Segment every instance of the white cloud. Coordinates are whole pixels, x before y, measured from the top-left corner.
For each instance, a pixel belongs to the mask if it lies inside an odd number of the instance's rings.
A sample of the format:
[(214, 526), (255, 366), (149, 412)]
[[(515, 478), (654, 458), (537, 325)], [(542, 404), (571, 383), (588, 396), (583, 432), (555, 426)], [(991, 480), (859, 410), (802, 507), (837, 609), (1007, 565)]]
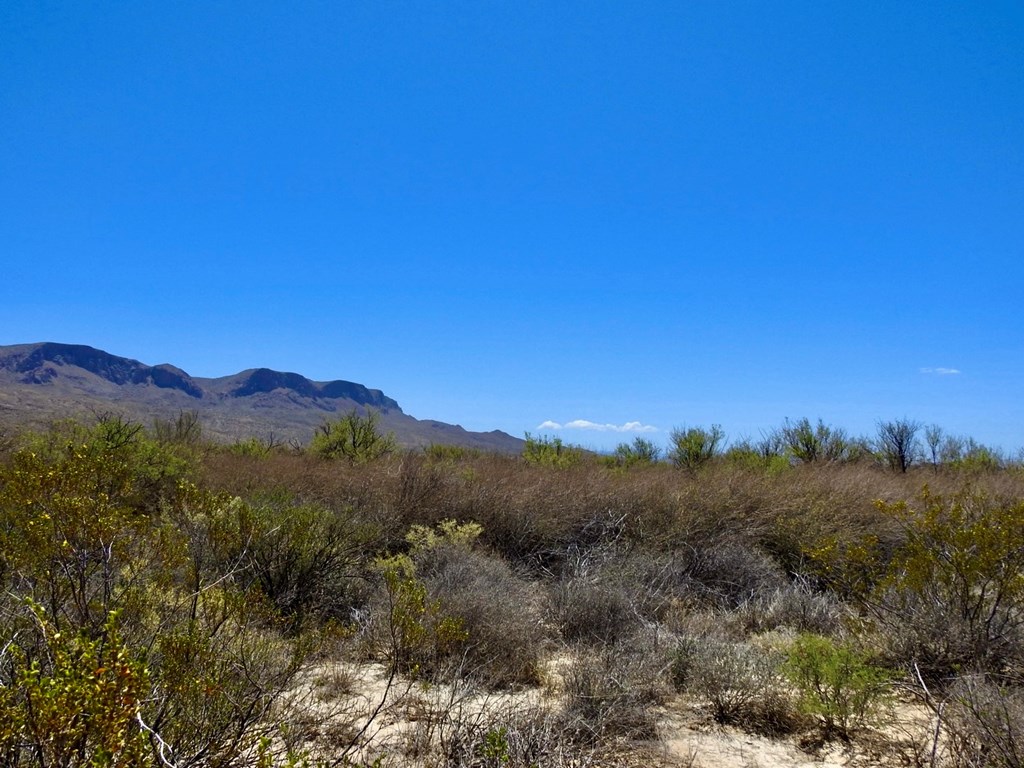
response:
[(620, 425), (604, 423), (598, 423), (583, 419), (578, 419), (567, 422), (563, 425), (550, 420), (545, 421), (536, 428), (540, 430), (557, 430), (564, 429), (622, 433), (627, 432), (656, 432), (659, 428), (649, 425), (645, 425), (638, 421), (633, 421)]
[(941, 367), (932, 368), (928, 367), (926, 368), (921, 368), (920, 371), (922, 374), (941, 375), (955, 375), (961, 373), (960, 369)]

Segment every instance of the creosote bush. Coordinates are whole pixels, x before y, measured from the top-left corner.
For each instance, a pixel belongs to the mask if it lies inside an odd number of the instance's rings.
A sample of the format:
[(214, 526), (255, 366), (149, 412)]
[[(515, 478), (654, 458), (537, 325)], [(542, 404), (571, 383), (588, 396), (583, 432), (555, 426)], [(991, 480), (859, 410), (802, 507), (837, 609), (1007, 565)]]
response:
[(924, 489), (913, 506), (904, 501), (878, 503), (879, 509), (900, 525), (904, 539), (889, 552), (870, 536), (841, 548), (833, 540), (811, 554), (823, 567), (827, 578), (860, 606), (865, 615), (878, 624), (892, 658), (912, 660), (931, 681), (951, 679), (961, 670), (1001, 673), (1024, 662), (1024, 583), (1019, 576), (1024, 568), (1024, 500), (1001, 501), (978, 491), (966, 490), (947, 497)]
[(607, 466), (626, 469), (641, 466), (650, 466), (658, 462), (662, 450), (650, 440), (638, 436), (630, 443), (621, 443), (617, 446), (612, 454), (604, 459)]
[(529, 464), (556, 467), (567, 467), (579, 464), (583, 460), (584, 454), (581, 448), (563, 443), (562, 438), (543, 436), (535, 438), (528, 432), (525, 436), (525, 444), (522, 455), (524, 460)]
[(356, 408), (336, 419), (327, 421), (318, 427), (309, 446), (309, 451), (316, 456), (329, 459), (343, 459), (351, 463), (358, 464), (376, 460), (393, 453), (397, 446), (393, 433), (382, 434), (379, 428), (379, 415), (370, 409), (361, 414)]
[(201, 490), (189, 481), (194, 457), (148, 438), (137, 425), (108, 417), (92, 427), (62, 424), (47, 434), (31, 437), (0, 467), (0, 576), (3, 580), (0, 614), (5, 644), (0, 662), (0, 740), (9, 765), (132, 765), (165, 756), (181, 767), (214, 763), (225, 766), (245, 764), (248, 751), (275, 727), (266, 717), (290, 685), (309, 645), (283, 639), (262, 597), (236, 584), (240, 562), (222, 570), (223, 533), (233, 505), (231, 498)]
[(805, 634), (798, 637), (789, 649), (783, 670), (800, 695), (799, 705), (802, 711), (819, 719), (826, 735), (834, 735), (848, 739), (853, 729), (875, 722), (882, 714), (889, 699), (891, 674), (888, 670), (872, 664), (866, 654), (847, 643), (840, 643), (819, 635)]
[(670, 445), (668, 457), (672, 463), (679, 467), (690, 470), (694, 470), (708, 463), (720, 453), (725, 439), (725, 434), (719, 425), (713, 425), (709, 428), (697, 427), (673, 429), (670, 434)]

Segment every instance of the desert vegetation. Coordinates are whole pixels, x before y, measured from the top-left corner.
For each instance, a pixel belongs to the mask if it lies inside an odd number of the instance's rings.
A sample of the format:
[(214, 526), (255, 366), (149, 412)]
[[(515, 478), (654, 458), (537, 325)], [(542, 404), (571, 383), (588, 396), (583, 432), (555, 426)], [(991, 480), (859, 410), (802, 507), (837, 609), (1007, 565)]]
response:
[(0, 446), (0, 758), (9, 766), (584, 766), (724, 764), (679, 734), (740, 733), (791, 747), (794, 755), (876, 764), (935, 766), (1021, 766), (1024, 756), (1024, 467), (995, 450), (907, 419), (878, 423), (878, 435), (860, 439), (822, 421), (792, 420), (758, 438), (729, 441), (719, 426), (679, 428), (665, 453), (643, 438), (601, 457), (554, 439), (528, 437), (523, 456), (487, 454), (451, 446), (401, 451), (368, 413), (353, 412), (323, 426), (309, 447), (252, 438), (227, 446), (206, 442), (195, 417), (143, 426), (112, 414), (7, 437)]

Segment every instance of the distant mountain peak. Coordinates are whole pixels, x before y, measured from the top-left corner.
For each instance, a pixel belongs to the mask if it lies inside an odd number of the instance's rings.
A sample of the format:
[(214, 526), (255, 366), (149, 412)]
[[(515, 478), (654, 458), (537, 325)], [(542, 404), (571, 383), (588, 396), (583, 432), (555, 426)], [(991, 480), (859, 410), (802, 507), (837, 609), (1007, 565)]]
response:
[(171, 417), (184, 410), (197, 410), (207, 435), (229, 440), (269, 433), (281, 439), (308, 440), (316, 427), (332, 414), (358, 408), (379, 411), (383, 428), (394, 431), (400, 443), (408, 446), (444, 442), (491, 450), (518, 452), (523, 441), (499, 431), (476, 433), (442, 422), (421, 421), (404, 413), (397, 402), (379, 390), (346, 380), (318, 382), (297, 374), (256, 367), (219, 378), (194, 377), (170, 363), (152, 366), (85, 345), (44, 342), (0, 347), (0, 413), (9, 423), (93, 412), (113, 408), (148, 424), (156, 416)]
[(194, 398), (202, 398), (203, 392), (184, 371), (169, 365), (149, 366), (132, 359), (116, 356), (90, 346), (85, 345), (44, 342), (36, 344), (0, 347), (0, 369), (5, 368), (21, 373), (23, 383), (48, 384), (61, 375), (61, 368), (76, 368), (94, 375), (116, 386), (152, 384), (158, 388), (179, 390)]

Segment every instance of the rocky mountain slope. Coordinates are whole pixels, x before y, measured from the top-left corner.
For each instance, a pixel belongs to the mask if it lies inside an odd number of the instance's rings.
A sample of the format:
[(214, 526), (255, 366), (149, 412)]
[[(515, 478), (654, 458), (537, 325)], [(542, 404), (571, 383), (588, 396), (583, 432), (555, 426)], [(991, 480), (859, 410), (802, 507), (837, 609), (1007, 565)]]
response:
[(23, 425), (38, 426), (58, 417), (116, 412), (148, 424), (155, 418), (175, 418), (181, 411), (197, 411), (206, 437), (227, 442), (252, 436), (306, 444), (319, 424), (354, 408), (379, 412), (382, 428), (394, 432), (399, 444), (410, 447), (440, 443), (504, 452), (519, 452), (523, 441), (501, 431), (471, 432), (459, 426), (431, 420), (419, 420), (403, 412), (397, 401), (378, 391), (350, 381), (314, 382), (298, 374), (257, 368), (218, 378), (194, 377), (170, 364), (152, 366), (87, 346), (47, 342), (0, 347), (0, 424), (8, 429)]

